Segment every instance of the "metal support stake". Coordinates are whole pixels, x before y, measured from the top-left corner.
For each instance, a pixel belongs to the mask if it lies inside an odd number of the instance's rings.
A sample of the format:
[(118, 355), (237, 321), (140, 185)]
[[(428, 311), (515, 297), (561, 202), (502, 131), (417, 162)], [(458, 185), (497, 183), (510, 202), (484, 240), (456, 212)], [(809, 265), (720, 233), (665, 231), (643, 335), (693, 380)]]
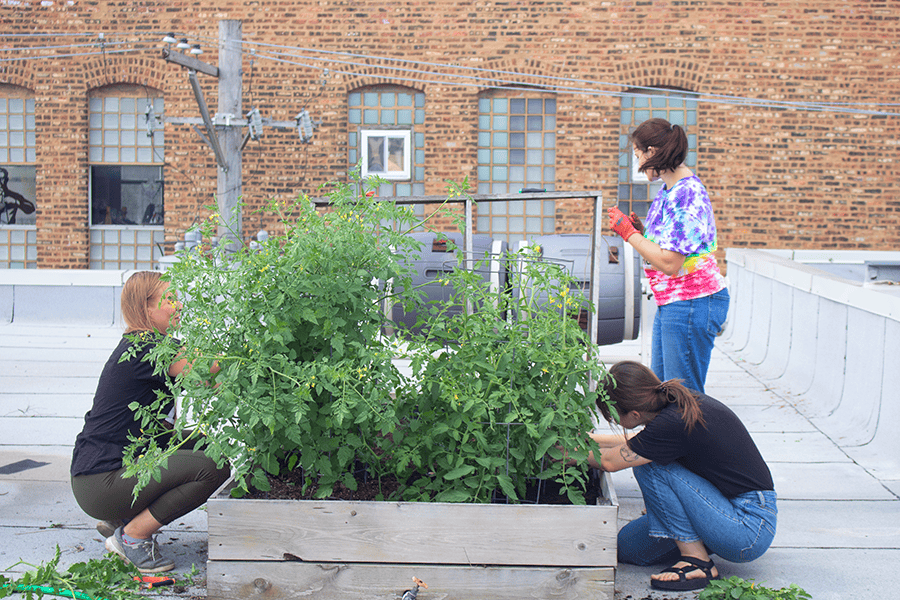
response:
[(594, 310), (589, 313), (588, 320), (588, 334), (589, 338), (592, 342), (596, 342), (597, 332), (597, 308), (599, 304), (600, 288), (599, 290), (600, 270), (600, 259), (602, 251), (602, 194), (598, 193), (594, 200), (593, 223), (593, 244), (591, 264), (591, 282), (590, 301)]
[[(464, 260), (471, 260), (473, 265), (475, 260), (473, 238), (473, 227), (472, 223), (473, 217), (473, 201), (471, 197), (466, 194), (465, 201), (465, 229), (463, 247), (463, 252)], [(467, 301), (466, 311), (468, 316), (474, 313), (474, 308), (471, 301)]]

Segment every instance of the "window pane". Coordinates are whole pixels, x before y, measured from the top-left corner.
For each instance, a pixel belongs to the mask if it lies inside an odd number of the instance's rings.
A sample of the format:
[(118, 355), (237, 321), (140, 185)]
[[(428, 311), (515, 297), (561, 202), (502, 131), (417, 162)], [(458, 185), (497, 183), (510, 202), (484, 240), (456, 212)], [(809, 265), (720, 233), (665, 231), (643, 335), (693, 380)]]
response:
[[(0, 224), (32, 225), (36, 223), (37, 198), (36, 193), (36, 167), (31, 165), (16, 165), (4, 164), (0, 173), (0, 177), (3, 181), (5, 196), (0, 207)], [(24, 258), (25, 240), (21, 239)]]

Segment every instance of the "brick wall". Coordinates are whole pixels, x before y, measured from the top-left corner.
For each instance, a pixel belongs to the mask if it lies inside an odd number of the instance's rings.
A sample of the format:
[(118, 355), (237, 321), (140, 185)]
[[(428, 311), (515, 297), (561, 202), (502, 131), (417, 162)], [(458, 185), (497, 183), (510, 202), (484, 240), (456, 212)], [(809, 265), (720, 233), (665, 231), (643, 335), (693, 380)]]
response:
[[(347, 177), (347, 93), (362, 86), (386, 83), (406, 86), (425, 93), (426, 194), (441, 194), (447, 179), (477, 181), (477, 100), (491, 78), (548, 91), (558, 85), (591, 91), (558, 94), (557, 190), (601, 190), (607, 199), (616, 196), (620, 91), (636, 86), (675, 87), (705, 94), (752, 99), (744, 103), (701, 102), (698, 114), (698, 173), (710, 189), (718, 222), (720, 246), (858, 249), (888, 249), (900, 247), (899, 116), (798, 109), (793, 103), (867, 103), (859, 108), (900, 114), (899, 106), (878, 106), (900, 98), (900, 9), (895, 2), (851, 1), (606, 0), (560, 1), (304, 1), (208, 2), (166, 1), (41, 3), (35, 0), (0, 7), (3, 57), (42, 58), (0, 63), (0, 82), (26, 87), (36, 95), (39, 267), (86, 268), (88, 259), (87, 93), (94, 87), (114, 83), (142, 84), (163, 91), (168, 117), (199, 117), (185, 69), (161, 59), (162, 35), (170, 31), (203, 45), (202, 61), (217, 64), (218, 20), (241, 19), (244, 40), (264, 45), (246, 45), (243, 64), (244, 111), (256, 105), (265, 117), (288, 121), (304, 107), (321, 123), (311, 144), (300, 144), (296, 131), (267, 129), (261, 141), (250, 141), (243, 154), (243, 192), (250, 209), (303, 192), (317, 195), (320, 184)], [(174, 240), (216, 200), (216, 165), (212, 154), (188, 124), (166, 124), (166, 233)], [(559, 202), (557, 218), (559, 232), (588, 231), (591, 213), (583, 204)], [(107, 43), (106, 56), (59, 56), (98, 50), (44, 47), (97, 42), (101, 30)], [(247, 236), (273, 223), (246, 210), (243, 230)], [(216, 81), (199, 74), (212, 114), (216, 111)], [(260, 53), (283, 52), (280, 62), (249, 54), (254, 46)], [(358, 58), (312, 53), (299, 48), (359, 54)], [(54, 37), (12, 37), (4, 34), (49, 33)], [(129, 46), (140, 51), (118, 54), (111, 51)]]

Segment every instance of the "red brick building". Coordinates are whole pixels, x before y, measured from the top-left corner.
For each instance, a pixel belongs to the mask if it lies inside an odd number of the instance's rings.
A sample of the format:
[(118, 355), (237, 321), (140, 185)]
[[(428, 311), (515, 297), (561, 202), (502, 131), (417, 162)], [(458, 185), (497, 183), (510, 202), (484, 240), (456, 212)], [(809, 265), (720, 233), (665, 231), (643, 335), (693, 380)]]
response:
[[(247, 135), (246, 114), (255, 107), (268, 127), (240, 151), (244, 238), (272, 224), (251, 210), (271, 199), (320, 194), (320, 184), (346, 179), (353, 163), (390, 178), (381, 195), (441, 195), (448, 180), (468, 180), (476, 193), (499, 194), (529, 188), (563, 191), (601, 190), (604, 198), (643, 211), (657, 189), (634, 174), (628, 128), (653, 115), (683, 124), (693, 146), (688, 161), (709, 188), (716, 212), (720, 247), (781, 247), (839, 249), (896, 249), (899, 245), (900, 175), (900, 2), (783, 0), (738, 2), (725, 0), (443, 1), (171, 1), (0, 0), (0, 161), (3, 197), (0, 215), (0, 268), (144, 268), (159, 240), (180, 240), (191, 223), (206, 217), (217, 193), (217, 157), (194, 128), (206, 134), (188, 69), (161, 56), (164, 48), (190, 55), (193, 44), (204, 52), (193, 57), (215, 67), (220, 50), (220, 21), (239, 20), (240, 114), (225, 118), (217, 77), (198, 72), (197, 82), (220, 134), (231, 125)], [(588, 231), (591, 209), (582, 202), (555, 199), (478, 205), (475, 230), (514, 240), (535, 233)], [(316, 126), (307, 144), (294, 118), (305, 109)], [(176, 43), (161, 41), (170, 32)]]

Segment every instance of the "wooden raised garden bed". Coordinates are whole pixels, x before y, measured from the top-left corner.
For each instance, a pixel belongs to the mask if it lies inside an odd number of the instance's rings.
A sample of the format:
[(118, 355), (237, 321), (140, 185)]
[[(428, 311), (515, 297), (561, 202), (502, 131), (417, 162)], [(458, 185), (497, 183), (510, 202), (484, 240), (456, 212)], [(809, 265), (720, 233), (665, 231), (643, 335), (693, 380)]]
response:
[(234, 600), (303, 598), (310, 600), (399, 600), (417, 576), (429, 586), (418, 590), (418, 600), (469, 600), (589, 598), (595, 600), (614, 599), (618, 503), (608, 474), (602, 473), (602, 498), (593, 506), (530, 504), (479, 504), (231, 499), (224, 489), (208, 501), (209, 532), (208, 593), (209, 600)]

